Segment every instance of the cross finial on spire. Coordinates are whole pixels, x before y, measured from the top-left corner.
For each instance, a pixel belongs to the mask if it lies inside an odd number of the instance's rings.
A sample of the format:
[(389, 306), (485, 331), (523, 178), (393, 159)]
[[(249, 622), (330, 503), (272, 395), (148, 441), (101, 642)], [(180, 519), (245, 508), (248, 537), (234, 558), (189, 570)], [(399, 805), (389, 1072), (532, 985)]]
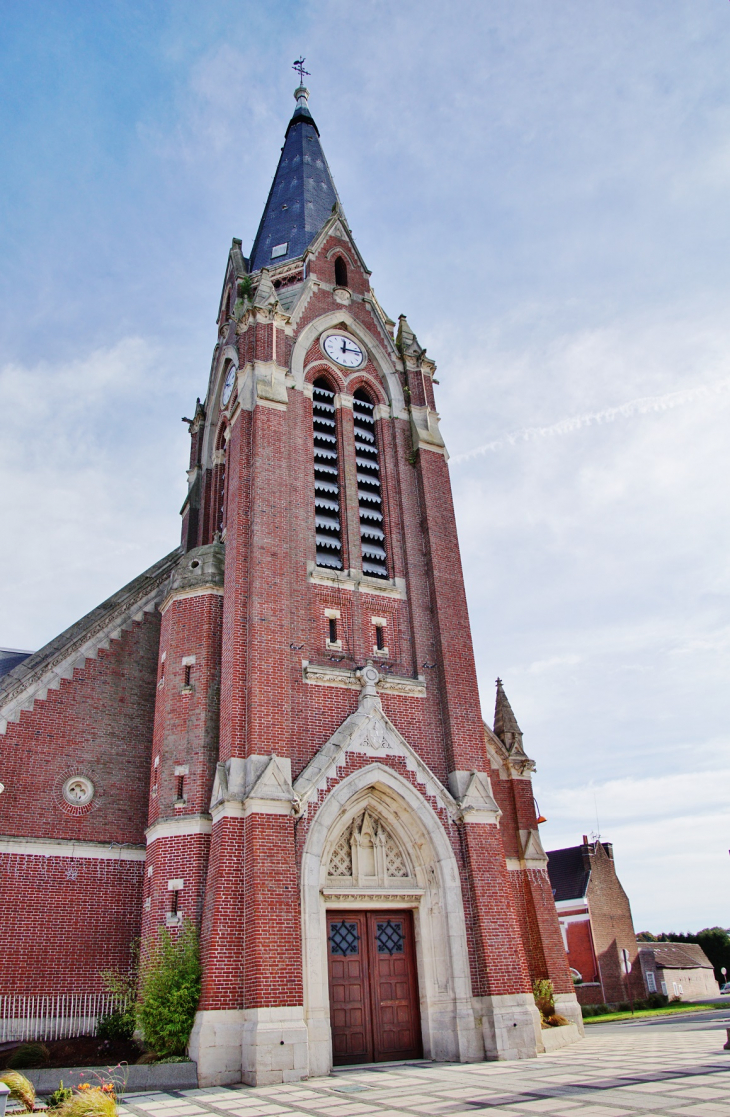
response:
[(299, 73), (300, 85), (304, 85), (304, 76), (311, 76), (309, 72), (303, 67), (306, 60), (303, 56), (294, 62), (292, 67)]

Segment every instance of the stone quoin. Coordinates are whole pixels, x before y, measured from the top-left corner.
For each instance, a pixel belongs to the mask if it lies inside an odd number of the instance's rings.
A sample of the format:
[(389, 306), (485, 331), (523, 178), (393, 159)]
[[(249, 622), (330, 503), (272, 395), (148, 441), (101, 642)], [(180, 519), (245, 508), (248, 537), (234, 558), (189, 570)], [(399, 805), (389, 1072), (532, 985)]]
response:
[(250, 258), (234, 239), (227, 262), (209, 383), (189, 422), (191, 449), (181, 546), (41, 650), (16, 665), (1, 681), (0, 860), (3, 894), (22, 898), (0, 928), (3, 992), (25, 994), (100, 991), (102, 969), (125, 968), (131, 941), (192, 920), (200, 930), (204, 986), (189, 1047), (202, 1084), (287, 1082), (346, 1064), (417, 1056), (454, 1062), (533, 1057), (544, 1049), (531, 983), (552, 978), (558, 1011), (582, 1028), (537, 826), (530, 758), (500, 682), (493, 731), (482, 721), (447, 461), (434, 396), (434, 366), (403, 315), (396, 325), (379, 305), (335, 188), (302, 86)]

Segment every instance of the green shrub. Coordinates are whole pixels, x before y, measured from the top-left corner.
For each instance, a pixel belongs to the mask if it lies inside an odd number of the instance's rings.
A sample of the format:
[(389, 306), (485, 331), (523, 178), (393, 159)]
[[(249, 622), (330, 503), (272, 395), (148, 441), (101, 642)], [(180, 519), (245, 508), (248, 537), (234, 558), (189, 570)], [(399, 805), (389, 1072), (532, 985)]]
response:
[(170, 1056), (156, 1060), (157, 1064), (170, 1064), (191, 1062), (186, 1055), (176, 1055), (174, 1056)]
[(582, 1005), (581, 1010), (583, 1018), (587, 1018), (609, 1014), (616, 1010), (612, 1007), (605, 1004), (590, 1004), (588, 1005)]
[(537, 979), (533, 985), (533, 995), (537, 1006), (544, 1020), (548, 1020), (555, 1013), (554, 998), (554, 989), (552, 981), (545, 979)]
[(650, 1008), (657, 1008), (666, 1006), (668, 1003), (668, 996), (659, 992), (650, 994), (647, 998), (647, 1006)]
[(6, 1068), (35, 1068), (45, 1066), (50, 1058), (50, 1052), (47, 1046), (40, 1042), (26, 1042), (19, 1045), (6, 1060)]
[(142, 968), (137, 1018), (142, 1028), (145, 1041), (161, 1057), (184, 1054), (193, 1024), (201, 988), (201, 970), (197, 932), (193, 924), (186, 919), (176, 939), (172, 938), (167, 928), (160, 927), (158, 938), (151, 947)]
[(101, 1018), (98, 1023), (96, 1031), (97, 1038), (115, 1041), (122, 1040), (131, 1040), (136, 1026), (135, 1009), (134, 1003), (132, 1002), (122, 1011), (113, 1013)]
[(61, 1080), (58, 1088), (51, 1094), (47, 1097), (47, 1104), (48, 1108), (56, 1108), (66, 1103), (73, 1095), (73, 1089), (64, 1087)]

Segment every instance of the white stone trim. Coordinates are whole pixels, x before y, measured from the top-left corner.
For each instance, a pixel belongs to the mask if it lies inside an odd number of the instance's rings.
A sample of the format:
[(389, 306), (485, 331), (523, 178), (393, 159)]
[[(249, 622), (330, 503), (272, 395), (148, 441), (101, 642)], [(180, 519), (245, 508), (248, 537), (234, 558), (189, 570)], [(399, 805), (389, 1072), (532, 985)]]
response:
[(541, 1038), (541, 1018), (532, 993), (473, 997), (474, 1012), (481, 1024), (485, 1052), (488, 1059), (508, 1060), (532, 1058), (544, 1050)]
[[(418, 888), (406, 884), (400, 894), (394, 886), (387, 890), (388, 899), (372, 898), (368, 905), (363, 898), (345, 902), (373, 908), (398, 904), (414, 909), (424, 1056), (440, 1061), (480, 1061), (485, 1052), (471, 1004), (471, 981), (459, 870), (451, 844), (432, 806), (404, 778), (383, 764), (372, 764), (349, 775), (330, 791), (315, 815), (307, 835), (301, 869), (304, 984), (304, 1010), (309, 1038), (309, 1074), (329, 1074), (332, 1065), (327, 962), (326, 910), (343, 900), (344, 888), (335, 899), (326, 875), (331, 853), (342, 831), (366, 808), (379, 816), (393, 835), (412, 855)], [(363, 897), (363, 890), (348, 890), (352, 897)]]
[(222, 818), (245, 818), (254, 813), (260, 813), (274, 815), (289, 815), (293, 813), (291, 803), (284, 802), (263, 798), (248, 797), (244, 802), (229, 800), (218, 804), (212, 808), (212, 816), (213, 824), (217, 824)]
[(188, 1047), (190, 1057), (197, 1065), (199, 1087), (241, 1083), (242, 1070), (242, 1032), (246, 1012), (240, 1009), (206, 1010), (197, 1012)]
[(160, 612), (162, 616), (176, 601), (184, 599), (210, 595), (219, 596), (224, 596), (224, 589), (220, 586), (211, 584), (192, 588), (176, 590), (169, 594), (165, 599), (160, 607)]
[(556, 909), (560, 912), (567, 911), (574, 909), (584, 911), (587, 915), (588, 911), (588, 904), (586, 899), (582, 898), (577, 898), (575, 899), (569, 899), (555, 902)]
[(317, 567), (314, 561), (308, 561), (307, 566), (307, 581), (314, 584), (348, 590), (376, 596), (385, 596), (405, 600), (407, 596), (405, 580), (397, 577), (391, 581), (370, 579), (360, 571), (354, 569), (346, 571), (328, 572), (323, 568)]
[(158, 839), (204, 834), (209, 835), (212, 830), (212, 821), (209, 816), (199, 815), (191, 815), (178, 818), (161, 820), (147, 829), (146, 836), (148, 846)]
[(103, 860), (144, 861), (146, 857), (146, 849), (142, 846), (124, 846), (85, 841), (69, 841), (53, 839), (42, 839), (25, 837), (3, 836), (0, 839), (0, 853), (31, 856), (95, 859)]
[[(302, 660), (303, 679), (307, 684), (338, 687), (360, 691), (361, 685), (356, 671), (348, 669), (311, 664), (308, 660)], [(398, 676), (382, 674), (376, 686), (378, 692), (399, 694), (411, 697), (426, 698), (426, 677), (420, 676), (416, 679)]]
[[(406, 413), (402, 387), (395, 370), (394, 363), (376, 336), (372, 333), (346, 308), (340, 307), (311, 321), (302, 329), (293, 347), (290, 363), (290, 368), (297, 389), (301, 391), (304, 385), (304, 361), (311, 346), (327, 330), (344, 326), (363, 347), (381, 375), (381, 379), (386, 386), (391, 403), (391, 416), (399, 416)], [(292, 315), (292, 323), (295, 324), (300, 312), (299, 304)], [(391, 345), (393, 339), (388, 339)]]
[[(345, 765), (348, 752), (364, 754), (375, 759), (401, 757), (418, 782), (425, 790), (425, 794), (431, 796), (444, 807), (454, 822), (460, 818), (460, 806), (421, 758), (405, 740), (381, 709), (379, 696), (361, 698), (358, 709), (345, 720), (300, 774), (293, 786), (298, 813), (305, 813), (316, 801), (318, 793), (327, 791), (331, 780), (337, 777), (338, 767)], [(379, 763), (362, 771), (384, 768)], [(409, 849), (411, 844), (407, 841), (403, 847)]]
[(321, 891), (328, 908), (351, 907), (406, 907), (417, 907), (425, 893), (425, 888), (415, 888), (408, 886), (407, 890), (402, 892), (395, 891), (391, 888), (379, 890), (375, 889), (370, 889), (358, 891), (351, 889), (339, 889), (335, 887), (324, 887)]

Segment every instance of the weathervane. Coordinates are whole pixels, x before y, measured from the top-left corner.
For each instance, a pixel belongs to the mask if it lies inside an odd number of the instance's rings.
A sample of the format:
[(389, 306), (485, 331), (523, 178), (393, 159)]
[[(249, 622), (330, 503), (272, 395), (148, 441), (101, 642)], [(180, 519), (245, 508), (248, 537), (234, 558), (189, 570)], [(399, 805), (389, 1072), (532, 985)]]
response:
[(294, 62), (292, 68), (298, 71), (300, 80), (300, 85), (304, 85), (304, 76), (311, 76), (310, 73), (304, 67), (305, 57), (301, 57)]

